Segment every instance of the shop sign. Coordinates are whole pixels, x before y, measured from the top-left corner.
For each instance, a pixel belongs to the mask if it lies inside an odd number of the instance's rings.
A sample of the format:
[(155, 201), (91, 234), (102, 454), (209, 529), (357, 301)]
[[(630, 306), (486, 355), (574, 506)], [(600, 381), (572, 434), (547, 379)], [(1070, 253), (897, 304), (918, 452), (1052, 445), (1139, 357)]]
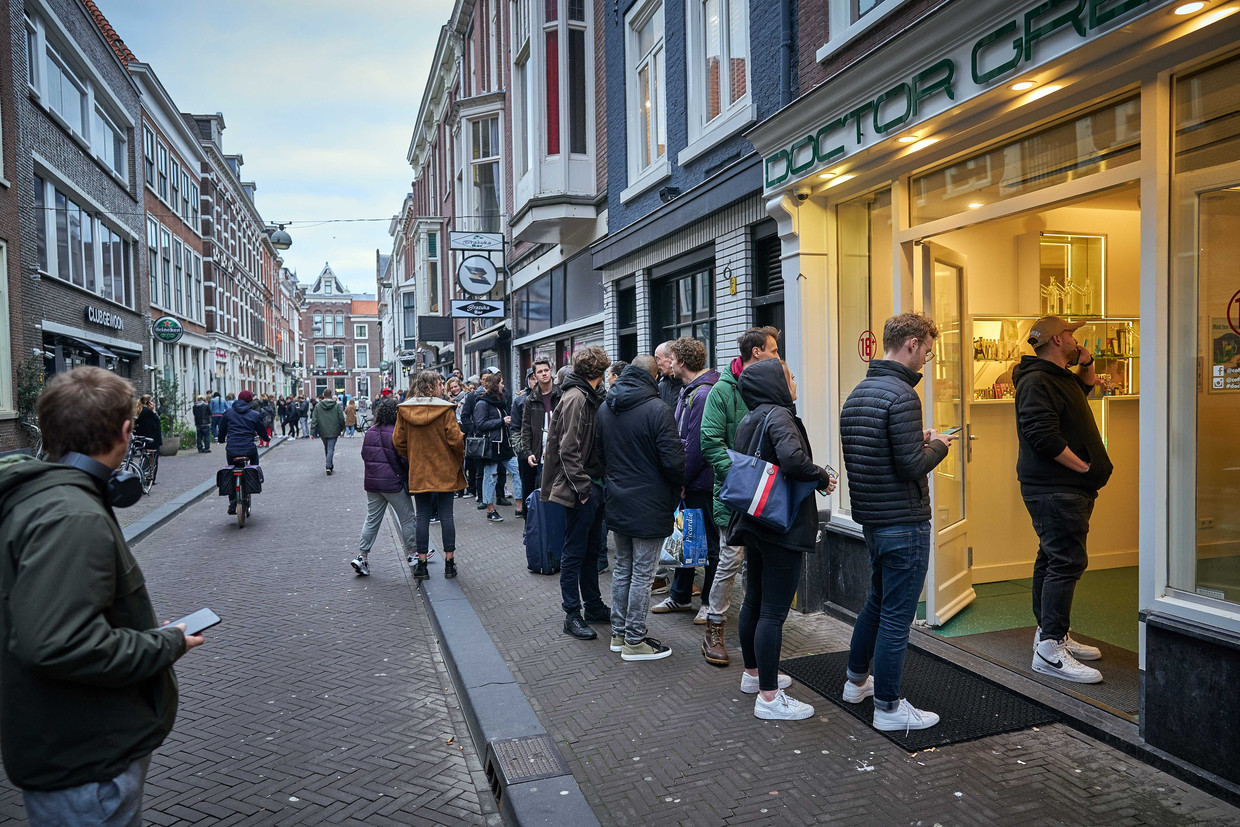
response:
[(764, 182), (768, 191), (789, 179), (797, 180), (822, 167), (838, 162), (892, 135), (984, 93), (1000, 81), (1052, 61), (1101, 36), (1131, 11), (1163, 4), (1156, 0), (1052, 0), (1026, 4), (1026, 10), (975, 40), (959, 44), (943, 56), (864, 99), (862, 103), (824, 123), (816, 132), (798, 138), (764, 159)]
[(453, 250), (498, 251), (502, 250), (504, 239), (502, 233), (468, 232), (449, 232), (449, 248)]
[(504, 318), (506, 314), (504, 301), (488, 301), (476, 300), (451, 300), (451, 317), (456, 318)]
[(388, 371), (391, 363), (387, 360), (381, 360), (379, 364), (380, 371)]
[(176, 343), (183, 337), (184, 329), (180, 321), (173, 317), (169, 316), (162, 316), (153, 323), (152, 328), (155, 338), (165, 343)]
[(218, 362), (226, 362), (228, 359), (228, 355), (227, 351), (221, 348), (217, 348), (215, 351), (215, 357)]
[(87, 306), (85, 312), (86, 321), (95, 324), (114, 329), (120, 331), (124, 331), (124, 319), (117, 314), (92, 306)]
[(467, 293), (477, 296), (487, 295), (496, 285), (498, 280), (498, 274), (494, 263), (488, 257), (475, 255), (467, 257), (462, 261), (457, 270), (457, 280), (462, 289)]
[(860, 336), (858, 340), (858, 352), (860, 357), (863, 362), (869, 363), (877, 354), (878, 343), (875, 335), (871, 330), (866, 330)]

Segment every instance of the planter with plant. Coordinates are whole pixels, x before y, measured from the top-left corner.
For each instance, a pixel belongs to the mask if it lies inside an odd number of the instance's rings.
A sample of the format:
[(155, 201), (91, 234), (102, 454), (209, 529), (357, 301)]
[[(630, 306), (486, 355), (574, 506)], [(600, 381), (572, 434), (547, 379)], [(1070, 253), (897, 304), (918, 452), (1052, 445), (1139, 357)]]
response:
[(16, 366), (15, 401), (22, 433), (26, 440), (26, 446), (35, 457), (42, 457), (42, 435), (37, 424), (37, 401), (45, 383), (44, 362), (42, 356), (32, 356)]

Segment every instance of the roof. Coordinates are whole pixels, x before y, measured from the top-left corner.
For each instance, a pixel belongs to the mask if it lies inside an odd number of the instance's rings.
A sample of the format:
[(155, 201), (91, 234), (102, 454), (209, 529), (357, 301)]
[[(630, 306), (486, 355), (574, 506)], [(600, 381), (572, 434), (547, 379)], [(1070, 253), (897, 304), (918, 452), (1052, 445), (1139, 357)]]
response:
[(378, 315), (378, 301), (373, 301), (355, 300), (352, 301), (351, 314), (355, 316), (371, 316)]
[(84, 4), (108, 43), (122, 64), (126, 66), (130, 63), (138, 61), (136, 57), (116, 31), (93, 0), (83, 0)]

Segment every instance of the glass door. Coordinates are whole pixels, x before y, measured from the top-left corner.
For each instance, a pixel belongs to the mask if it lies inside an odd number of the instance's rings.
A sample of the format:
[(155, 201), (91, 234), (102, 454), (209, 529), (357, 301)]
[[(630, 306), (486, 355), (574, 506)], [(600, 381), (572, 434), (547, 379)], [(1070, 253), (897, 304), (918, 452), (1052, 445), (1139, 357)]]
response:
[(972, 340), (966, 328), (966, 270), (964, 257), (941, 245), (926, 243), (922, 245), (923, 288), (926, 292), (924, 304), (939, 328), (933, 358), (924, 371), (929, 412), (928, 426), (940, 432), (958, 429), (949, 454), (936, 468), (931, 479), (934, 536), (926, 585), (926, 623), (931, 626), (942, 625), (977, 597), (972, 585), (972, 554), (968, 533), (968, 466), (970, 458), (969, 399), (972, 392), (972, 349), (964, 345)]

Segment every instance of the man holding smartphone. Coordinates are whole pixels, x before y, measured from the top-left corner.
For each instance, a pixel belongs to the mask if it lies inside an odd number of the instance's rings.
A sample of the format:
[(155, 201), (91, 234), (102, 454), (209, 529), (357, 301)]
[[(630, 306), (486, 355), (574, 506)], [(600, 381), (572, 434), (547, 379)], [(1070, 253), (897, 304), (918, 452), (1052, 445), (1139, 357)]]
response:
[(132, 424), (134, 391), (130, 383), (105, 369), (85, 366), (56, 376), (43, 389), (36, 406), (50, 463), (19, 455), (0, 458), (0, 595), (6, 610), (0, 617), (0, 752), (9, 777), (22, 791), (30, 825), (140, 825), (143, 784), (151, 755), (172, 729), (179, 699), (172, 664), (190, 649), (203, 643), (202, 635), (185, 635), (183, 626), (158, 626), (142, 575), (114, 515), (112, 502), (125, 483), (112, 478), (127, 453)]
[(1100, 671), (1080, 662), (1101, 659), (1100, 649), (1074, 641), (1069, 634), (1069, 621), (1075, 585), (1088, 566), (1086, 539), (1096, 496), (1114, 470), (1087, 400), (1096, 382), (1093, 356), (1073, 335), (1085, 322), (1070, 323), (1054, 315), (1036, 320), (1027, 338), (1036, 355), (1025, 355), (1013, 372), (1019, 450), (1016, 469), (1023, 499), (1039, 539), (1032, 584), (1033, 612), (1039, 628), (1035, 632), (1032, 671), (1074, 682), (1094, 684), (1103, 680)]

